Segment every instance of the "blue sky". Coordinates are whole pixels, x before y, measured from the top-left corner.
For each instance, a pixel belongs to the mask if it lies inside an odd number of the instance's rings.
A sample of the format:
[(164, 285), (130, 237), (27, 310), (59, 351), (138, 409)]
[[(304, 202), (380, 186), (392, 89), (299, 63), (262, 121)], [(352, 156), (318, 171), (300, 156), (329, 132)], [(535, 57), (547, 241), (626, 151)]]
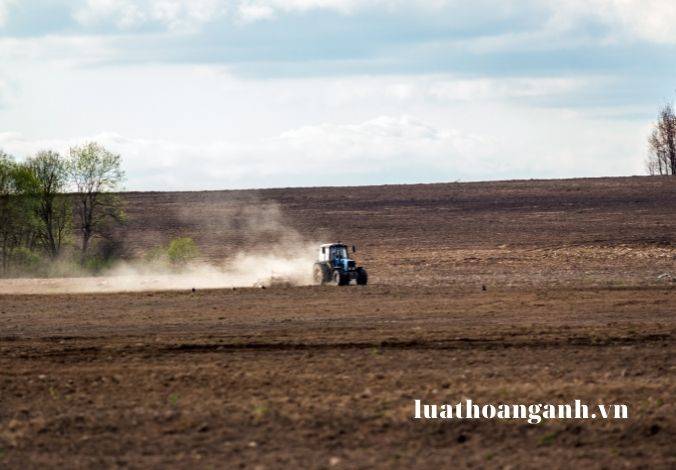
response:
[(468, 1), (438, 0), (73, 0), (0, 0), (0, 148), (21, 158), (47, 147), (67, 152), (69, 146), (95, 139), (123, 156), (130, 189), (201, 189), (398, 183), (643, 174), (647, 134), (659, 106), (675, 98), (676, 85), (676, 2), (665, 0)]

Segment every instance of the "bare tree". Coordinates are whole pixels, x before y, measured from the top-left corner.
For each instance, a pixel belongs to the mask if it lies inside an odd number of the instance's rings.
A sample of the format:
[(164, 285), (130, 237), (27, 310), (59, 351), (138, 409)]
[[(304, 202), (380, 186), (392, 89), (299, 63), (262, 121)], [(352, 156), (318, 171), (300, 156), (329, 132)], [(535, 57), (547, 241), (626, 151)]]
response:
[(40, 225), (38, 232), (38, 237), (41, 245), (51, 258), (56, 258), (60, 254), (62, 246), (66, 239), (70, 228), (71, 216), (68, 198), (64, 193), (67, 188), (68, 176), (66, 161), (55, 151), (42, 151), (27, 160), (26, 164), (32, 175), (33, 185), (32, 191), (37, 199), (37, 206), (36, 210)]
[(658, 119), (648, 139), (649, 149), (649, 155), (647, 163), (647, 168), (650, 175), (676, 175), (676, 116), (672, 104), (667, 104), (662, 107), (659, 113)]
[(120, 166), (121, 156), (112, 153), (96, 143), (92, 142), (79, 147), (71, 148), (68, 168), (71, 179), (75, 186), (76, 193), (75, 202), (76, 228), (80, 231), (82, 239), (81, 246), (81, 258), (84, 263), (92, 238), (98, 236), (104, 236), (108, 231), (111, 222), (121, 222), (124, 216), (120, 199), (112, 193), (119, 190), (125, 175)]

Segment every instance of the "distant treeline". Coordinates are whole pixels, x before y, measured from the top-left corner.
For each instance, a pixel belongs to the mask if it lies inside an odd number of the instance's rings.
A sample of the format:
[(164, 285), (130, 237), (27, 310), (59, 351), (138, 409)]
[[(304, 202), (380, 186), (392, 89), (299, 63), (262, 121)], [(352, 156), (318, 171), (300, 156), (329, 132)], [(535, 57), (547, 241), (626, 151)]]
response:
[(70, 148), (67, 157), (50, 150), (41, 151), (21, 162), (0, 150), (0, 275), (29, 274), (47, 276), (55, 265), (77, 265), (94, 272), (103, 263), (115, 256), (117, 244), (113, 236), (115, 226), (124, 223), (124, 213), (121, 200), (115, 193), (120, 190), (124, 179), (120, 156), (110, 152), (94, 142)]

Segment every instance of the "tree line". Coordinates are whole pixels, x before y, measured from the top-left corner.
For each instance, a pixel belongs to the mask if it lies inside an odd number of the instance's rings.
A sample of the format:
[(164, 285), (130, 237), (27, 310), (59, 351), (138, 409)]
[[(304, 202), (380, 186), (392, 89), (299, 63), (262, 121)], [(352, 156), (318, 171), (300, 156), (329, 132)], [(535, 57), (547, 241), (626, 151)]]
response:
[(109, 256), (114, 242), (114, 227), (124, 222), (124, 213), (121, 199), (115, 193), (120, 190), (124, 179), (120, 156), (109, 151), (94, 141), (81, 146), (72, 147), (65, 156), (51, 150), (41, 151), (20, 162), (0, 149), (0, 274), (7, 275), (13, 271), (28, 272), (53, 261), (68, 258), (85, 267)]

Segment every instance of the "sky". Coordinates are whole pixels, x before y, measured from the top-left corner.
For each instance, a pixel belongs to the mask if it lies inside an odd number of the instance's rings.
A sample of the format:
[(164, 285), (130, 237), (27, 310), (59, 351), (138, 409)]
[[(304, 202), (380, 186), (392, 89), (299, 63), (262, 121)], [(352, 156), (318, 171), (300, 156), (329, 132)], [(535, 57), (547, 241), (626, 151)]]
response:
[(0, 148), (20, 160), (44, 148), (66, 153), (71, 146), (94, 140), (122, 156), (128, 190), (190, 190), (269, 187), (382, 184), (645, 174), (646, 138), (660, 106), (676, 98), (676, 3), (672, 0), (473, 0), (0, 0)]

